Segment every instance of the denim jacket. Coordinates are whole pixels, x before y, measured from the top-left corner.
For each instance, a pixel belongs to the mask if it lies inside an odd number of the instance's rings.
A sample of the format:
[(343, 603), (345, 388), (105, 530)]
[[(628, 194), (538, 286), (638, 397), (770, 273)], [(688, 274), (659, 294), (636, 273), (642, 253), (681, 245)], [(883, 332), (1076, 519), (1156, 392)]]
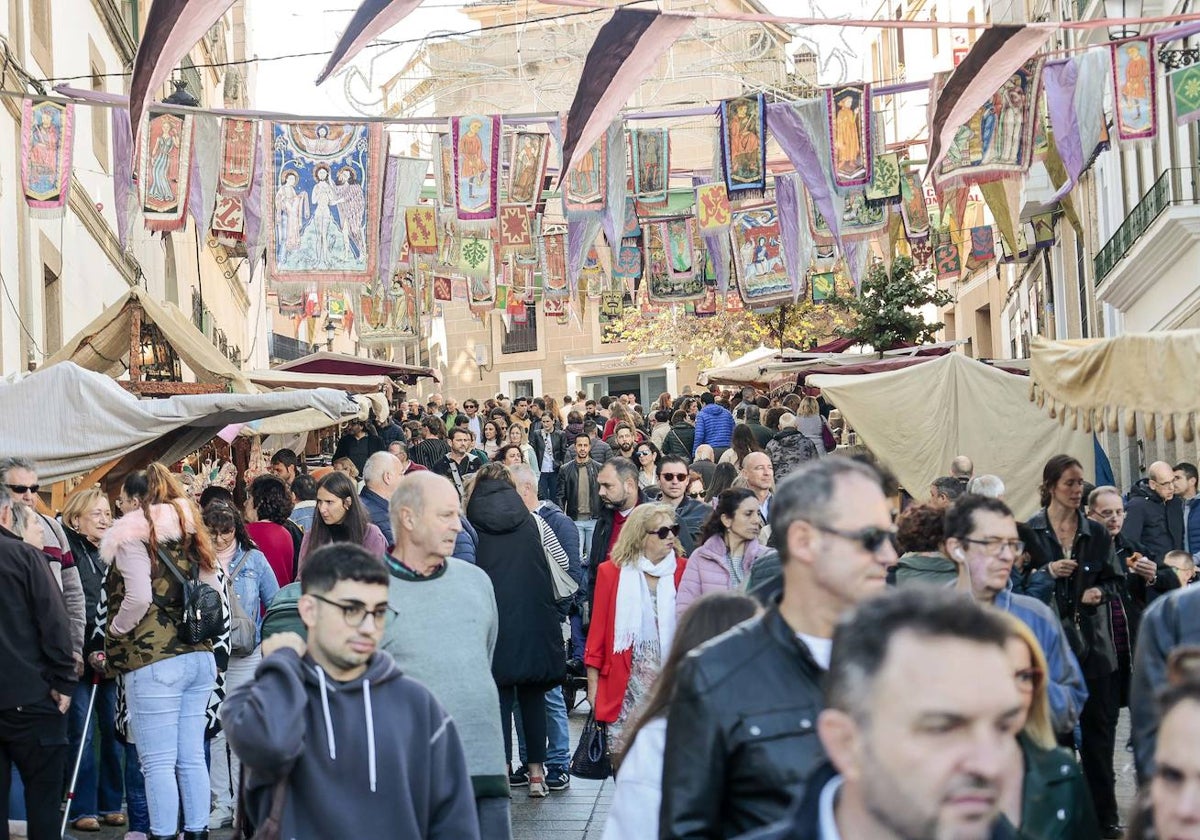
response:
[(262, 615), (266, 607), (279, 589), (276, 577), (263, 553), (257, 549), (239, 549), (228, 566), (231, 570), (237, 568), (237, 574), (233, 581), (233, 589), (243, 610), (256, 621), (256, 641), (260, 641)]

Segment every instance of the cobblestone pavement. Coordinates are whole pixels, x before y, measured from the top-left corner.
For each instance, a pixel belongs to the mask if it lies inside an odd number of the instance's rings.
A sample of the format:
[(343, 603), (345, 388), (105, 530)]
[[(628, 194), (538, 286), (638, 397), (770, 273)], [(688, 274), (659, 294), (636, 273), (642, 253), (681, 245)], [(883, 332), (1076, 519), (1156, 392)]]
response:
[[(514, 840), (600, 840), (613, 793), (613, 783), (572, 779), (570, 790), (552, 793), (545, 799), (529, 799), (525, 789), (515, 789), (512, 804)], [(1114, 763), (1117, 777), (1117, 797), (1123, 815), (1127, 815), (1135, 794), (1132, 753), (1123, 749), (1129, 733), (1128, 713), (1123, 710), (1118, 729), (1117, 751)], [(570, 715), (572, 746), (576, 743), (586, 716), (586, 704)], [(123, 837), (123, 831), (109, 829), (96, 834), (73, 832), (78, 840), (91, 837), (118, 840)], [(213, 832), (212, 840), (226, 840), (231, 837), (231, 831)]]

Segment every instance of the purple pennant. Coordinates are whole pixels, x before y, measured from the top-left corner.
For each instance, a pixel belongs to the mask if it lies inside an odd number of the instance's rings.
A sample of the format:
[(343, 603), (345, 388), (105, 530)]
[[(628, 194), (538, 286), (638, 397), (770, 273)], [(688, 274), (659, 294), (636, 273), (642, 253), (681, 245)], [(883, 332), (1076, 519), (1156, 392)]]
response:
[(421, 0), (362, 0), (334, 49), (327, 63), (315, 82), (320, 85), (330, 76), (342, 68), (360, 51), (382, 33), (405, 18), (420, 5)]
[(250, 189), (244, 203), (244, 227), (246, 248), (248, 256), (251, 278), (256, 267), (264, 255), (261, 246), (263, 171), (265, 167), (263, 157), (262, 145), (256, 142), (254, 172)]
[[(382, 205), (381, 209), (379, 251), (381, 257), (390, 255), (392, 251), (395, 217), (397, 212), (402, 212), (396, 205), (396, 192), (399, 175), (399, 161), (397, 157), (389, 156), (386, 161), (384, 176)], [(380, 282), (386, 282), (389, 274), (394, 266), (389, 258), (378, 259), (378, 278)]]
[(836, 241), (841, 244), (840, 220), (842, 216), (843, 198), (833, 185), (828, 136), (825, 126), (825, 102), (823, 97), (794, 103), (781, 102), (767, 104), (767, 123), (769, 129), (799, 174), (812, 197), (817, 209), (825, 219)]
[(135, 188), (133, 181), (132, 156), (132, 141), (129, 110), (122, 108), (113, 108), (111, 121), (114, 153), (114, 205), (119, 243), (123, 250), (127, 247), (128, 235), (133, 219), (132, 201)]
[(801, 265), (801, 237), (807, 232), (801, 232), (799, 225), (800, 218), (798, 185), (794, 175), (775, 176), (775, 193), (784, 263), (792, 285), (793, 299), (799, 297), (803, 280), (806, 274), (807, 264)]

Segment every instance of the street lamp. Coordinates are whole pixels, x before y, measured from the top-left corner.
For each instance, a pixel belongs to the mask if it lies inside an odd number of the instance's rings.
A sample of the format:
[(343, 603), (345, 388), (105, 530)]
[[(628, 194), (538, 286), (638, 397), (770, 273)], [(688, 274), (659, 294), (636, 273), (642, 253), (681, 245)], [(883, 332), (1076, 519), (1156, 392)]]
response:
[(172, 80), (175, 90), (167, 97), (163, 100), (164, 104), (186, 107), (198, 107), (200, 104), (199, 100), (187, 90), (187, 81), (181, 78)]
[(327, 350), (332, 351), (332, 346), (336, 333), (337, 328), (330, 317), (328, 317), (324, 325), (324, 330), (326, 337)]
[[(1143, 0), (1104, 0), (1106, 18), (1115, 19), (1142, 18)], [(1139, 33), (1138, 27), (1122, 23), (1108, 27), (1110, 40), (1119, 40), (1137, 37)]]

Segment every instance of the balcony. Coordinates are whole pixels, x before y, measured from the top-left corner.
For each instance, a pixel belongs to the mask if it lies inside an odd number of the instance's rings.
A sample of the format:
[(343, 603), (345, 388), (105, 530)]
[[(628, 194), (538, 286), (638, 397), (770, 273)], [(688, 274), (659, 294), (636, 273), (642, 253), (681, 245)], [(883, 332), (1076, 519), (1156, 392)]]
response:
[(268, 352), (271, 363), (274, 364), (298, 359), (313, 352), (314, 346), (310, 344), (285, 335), (268, 332)]

